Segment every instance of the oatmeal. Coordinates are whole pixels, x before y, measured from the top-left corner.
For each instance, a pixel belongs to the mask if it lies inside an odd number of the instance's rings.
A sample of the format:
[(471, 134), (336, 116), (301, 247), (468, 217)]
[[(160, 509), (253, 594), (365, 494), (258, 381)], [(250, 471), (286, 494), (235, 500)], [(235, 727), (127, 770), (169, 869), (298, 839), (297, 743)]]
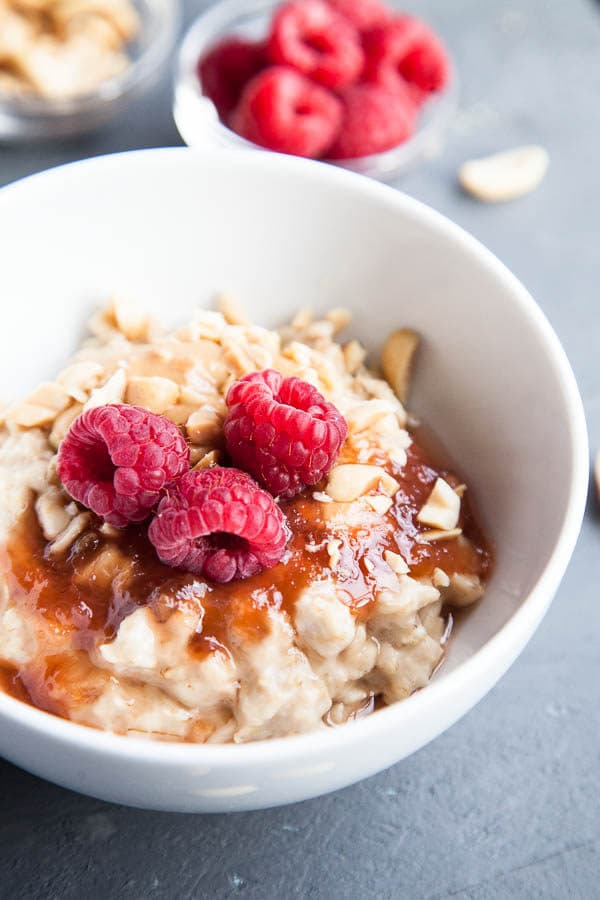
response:
[[(167, 334), (131, 305), (117, 299), (91, 321), (91, 336), (58, 377), (4, 412), (0, 444), (0, 480), (5, 498), (0, 513), (0, 671), (4, 689), (25, 701), (76, 722), (124, 734), (194, 742), (245, 742), (336, 726), (371, 712), (377, 704), (398, 702), (426, 685), (443, 658), (453, 608), (468, 607), (482, 596), (491, 555), (470, 510), (467, 489), (458, 477), (433, 461), (414, 430), (408, 428), (405, 408), (386, 382), (364, 366), (365, 353), (358, 342), (337, 343), (336, 332), (348, 324), (347, 313), (336, 309), (320, 321), (303, 312), (278, 332), (252, 325), (232, 302), (224, 301), (220, 312), (201, 311), (185, 326)], [(135, 407), (144, 423), (158, 421), (185, 438), (186, 473), (172, 475), (154, 498), (143, 490), (144, 507), (120, 503), (118, 517), (132, 510), (140, 521), (111, 519), (113, 508), (92, 490), (83, 503), (71, 481), (61, 482), (68, 448), (83, 426), (87, 441), (94, 422), (110, 440), (113, 425), (125, 466), (128, 451), (120, 437), (129, 426), (132, 440), (147, 441), (149, 432), (125, 421)], [(258, 421), (264, 410), (285, 428), (302, 402), (321, 424), (288, 445)], [(127, 499), (140, 486), (129, 470), (115, 479)], [(135, 459), (150, 458), (160, 468), (160, 454), (144, 451)], [(322, 453), (304, 451), (314, 437)], [(276, 405), (287, 383), (289, 399)], [(268, 435), (271, 457), (260, 444)], [(86, 455), (76, 471), (83, 479)], [(269, 461), (262, 469), (253, 454)]]

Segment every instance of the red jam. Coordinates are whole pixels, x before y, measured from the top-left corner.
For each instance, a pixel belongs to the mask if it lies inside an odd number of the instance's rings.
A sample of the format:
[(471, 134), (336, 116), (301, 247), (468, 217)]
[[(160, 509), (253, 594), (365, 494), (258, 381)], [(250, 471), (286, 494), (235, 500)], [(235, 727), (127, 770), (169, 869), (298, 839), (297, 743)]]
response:
[[(270, 607), (293, 613), (295, 602), (305, 588), (329, 573), (330, 559), (326, 546), (335, 529), (326, 521), (327, 505), (312, 498), (312, 490), (280, 505), (292, 530), (288, 556), (276, 566), (246, 580), (217, 586), (161, 564), (147, 538), (145, 525), (126, 527), (118, 537), (108, 539), (99, 533), (99, 521), (77, 541), (66, 558), (51, 558), (32, 507), (20, 518), (0, 556), (0, 569), (18, 606), (35, 611), (58, 634), (69, 635), (70, 653), (46, 659), (43, 680), (49, 685), (60, 677), (61, 665), (74, 665), (73, 651), (84, 651), (115, 635), (121, 621), (139, 605), (150, 605), (159, 619), (166, 619), (172, 610), (193, 596), (200, 597), (204, 611), (202, 631), (192, 638), (190, 649), (200, 656), (230, 644), (232, 633), (249, 641), (262, 637), (268, 629), (267, 612)], [(395, 587), (397, 578), (383, 559), (385, 549), (401, 553), (414, 576), (429, 576), (437, 566), (450, 575), (456, 572), (488, 576), (492, 562), (491, 551), (473, 517), (467, 496), (463, 497), (460, 524), (467, 541), (455, 540), (424, 542), (419, 535), (430, 529), (416, 519), (439, 475), (455, 487), (461, 482), (445, 469), (434, 466), (427, 452), (414, 441), (407, 453), (407, 464), (401, 469), (389, 463), (386, 468), (401, 483), (390, 512), (374, 524), (372, 519), (335, 538), (342, 541), (336, 578), (346, 603), (362, 621), (368, 619), (378, 590)], [(32, 684), (26, 673), (0, 667), (0, 687), (22, 700), (31, 699)], [(50, 702), (44, 703), (44, 685), (35, 685), (35, 705), (53, 708)]]

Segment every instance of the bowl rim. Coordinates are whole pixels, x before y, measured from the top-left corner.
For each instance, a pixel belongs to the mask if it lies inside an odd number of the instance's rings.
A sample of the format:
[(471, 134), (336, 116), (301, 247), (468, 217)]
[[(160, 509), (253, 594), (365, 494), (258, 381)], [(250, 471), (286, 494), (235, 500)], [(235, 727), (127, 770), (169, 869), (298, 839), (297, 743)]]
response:
[[(214, 102), (202, 92), (201, 82), (196, 70), (198, 61), (209, 47), (202, 37), (203, 30), (226, 17), (233, 19), (235, 15), (249, 14), (254, 8), (258, 12), (276, 8), (282, 0), (218, 0), (218, 2), (201, 11), (186, 28), (176, 55), (174, 70), (174, 92), (173, 115), (177, 129), (185, 143), (189, 146), (201, 149), (213, 146), (228, 146), (263, 151), (267, 149), (239, 135), (220, 120)], [(449, 63), (449, 80), (444, 90), (431, 96), (425, 108), (431, 114), (423, 121), (418, 121), (416, 129), (408, 139), (384, 151), (352, 158), (322, 159), (332, 165), (380, 178), (391, 178), (435, 154), (446, 134), (458, 107), (460, 94), (460, 82), (454, 60), (446, 46)], [(184, 106), (192, 100), (198, 107), (198, 112), (202, 113), (202, 105), (210, 111), (210, 116), (198, 116), (198, 122), (211, 123), (214, 133), (206, 127), (201, 140), (187, 144), (191, 132), (183, 123), (189, 118), (181, 112)]]
[[(496, 256), (469, 233), (433, 208), (395, 189), (355, 173), (322, 163), (266, 151), (253, 152), (241, 151), (218, 152), (192, 150), (186, 147), (134, 150), (76, 161), (27, 176), (0, 189), (0, 213), (3, 199), (24, 187), (52, 179), (60, 181), (76, 168), (118, 170), (129, 165), (158, 166), (158, 178), (168, 167), (237, 165), (264, 171), (276, 169), (315, 184), (334, 183), (370, 197), (387, 207), (397, 209), (434, 230), (478, 259), (505, 287), (542, 342), (559, 379), (567, 415), (565, 424), (569, 430), (571, 459), (569, 494), (562, 525), (547, 563), (534, 586), (507, 622), (480, 648), (439, 681), (433, 681), (409, 697), (345, 726), (239, 744), (203, 744), (157, 741), (144, 737), (120, 735), (69, 721), (29, 705), (0, 691), (0, 720), (43, 735), (49, 739), (94, 754), (143, 763), (205, 765), (229, 771), (249, 765), (309, 759), (383, 737), (463, 695), (467, 697), (474, 684), (484, 684), (481, 696), (499, 680), (531, 637), (550, 604), (570, 560), (579, 534), (586, 503), (589, 477), (589, 450), (583, 405), (571, 366), (558, 338), (544, 313), (524, 286)], [(457, 718), (475, 704), (468, 702)]]

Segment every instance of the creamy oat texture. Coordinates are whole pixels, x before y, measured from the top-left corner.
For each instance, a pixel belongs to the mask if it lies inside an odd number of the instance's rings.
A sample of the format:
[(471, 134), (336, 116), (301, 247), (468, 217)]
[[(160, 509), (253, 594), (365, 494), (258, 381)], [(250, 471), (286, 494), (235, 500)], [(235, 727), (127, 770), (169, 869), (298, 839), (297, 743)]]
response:
[[(129, 561), (114, 529), (103, 527), (64, 493), (55, 475), (55, 453), (72, 420), (83, 410), (102, 403), (131, 402), (167, 416), (183, 428), (190, 443), (193, 465), (212, 465), (220, 459), (225, 395), (232, 382), (250, 371), (271, 367), (313, 383), (346, 416), (350, 434), (330, 478), (294, 507), (294, 514), (321, 523), (317, 536), (302, 537), (268, 578), (248, 585), (253, 601), (243, 597), (243, 582), (225, 600), (233, 610), (227, 630), (211, 633), (207, 597), (218, 603), (222, 588), (188, 578), (166, 601), (159, 585), (145, 603), (122, 605), (112, 619), (112, 629), (82, 630), (85, 602), (76, 616), (45, 614), (17, 584), (5, 557), (0, 586), (0, 664), (20, 677), (34, 703), (73, 720), (107, 730), (164, 739), (215, 742), (246, 742), (337, 725), (371, 710), (376, 697), (390, 704), (426, 685), (443, 656), (447, 622), (442, 605), (467, 606), (482, 596), (482, 583), (476, 571), (445, 571), (441, 564), (414, 574), (397, 541), (398, 520), (392, 515), (411, 443), (405, 410), (388, 385), (364, 367), (364, 350), (355, 340), (341, 346), (334, 334), (348, 323), (348, 315), (337, 309), (318, 322), (304, 312), (278, 333), (248, 323), (231, 301), (224, 300), (220, 312), (199, 311), (185, 327), (165, 334), (146, 316), (118, 298), (91, 322), (92, 335), (59, 376), (4, 412), (0, 435), (0, 543), (6, 546), (25, 508), (43, 533), (49, 564), (63, 564), (91, 534), (97, 549), (75, 573), (81, 596), (114, 577), (127, 578)], [(436, 480), (420, 513), (420, 548), (454, 543), (461, 552), (471, 549), (459, 523), (464, 485), (455, 489), (442, 477)], [(281, 598), (287, 571), (302, 572), (303, 559), (313, 563), (309, 574), (287, 602)], [(248, 603), (260, 626), (244, 627)], [(352, 588), (357, 577), (362, 591)]]

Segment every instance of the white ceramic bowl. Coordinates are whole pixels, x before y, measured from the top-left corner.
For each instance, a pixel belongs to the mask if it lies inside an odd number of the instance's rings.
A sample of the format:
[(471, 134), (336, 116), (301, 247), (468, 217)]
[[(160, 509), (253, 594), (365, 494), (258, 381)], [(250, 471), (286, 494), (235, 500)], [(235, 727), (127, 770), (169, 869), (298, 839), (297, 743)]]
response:
[(497, 551), (497, 565), (484, 601), (466, 617), (454, 635), (449, 657), (428, 688), (357, 723), (313, 734), (238, 746), (167, 744), (103, 733), (67, 722), (0, 695), (0, 753), (21, 766), (62, 785), (109, 800), (164, 810), (215, 811), (259, 808), (303, 799), (342, 787), (391, 765), (427, 743), (463, 715), (492, 687), (530, 639), (550, 602), (571, 555), (582, 519), (587, 480), (587, 443), (582, 407), (573, 375), (555, 334), (527, 291), (486, 249), (442, 216), (390, 188), (333, 167), (270, 154), (239, 152), (205, 155), (182, 149), (146, 151), (89, 160), (34, 176), (0, 192), (0, 282), (1, 384), (15, 396), (53, 373), (75, 345), (89, 311), (115, 289), (134, 295), (169, 320), (183, 319), (194, 304), (208, 303), (216, 288), (233, 291), (263, 324), (276, 323), (307, 302), (319, 310), (341, 304), (355, 311), (354, 331), (376, 352), (387, 332), (401, 324), (416, 328), (425, 336), (413, 406), (437, 431), (471, 484)]

